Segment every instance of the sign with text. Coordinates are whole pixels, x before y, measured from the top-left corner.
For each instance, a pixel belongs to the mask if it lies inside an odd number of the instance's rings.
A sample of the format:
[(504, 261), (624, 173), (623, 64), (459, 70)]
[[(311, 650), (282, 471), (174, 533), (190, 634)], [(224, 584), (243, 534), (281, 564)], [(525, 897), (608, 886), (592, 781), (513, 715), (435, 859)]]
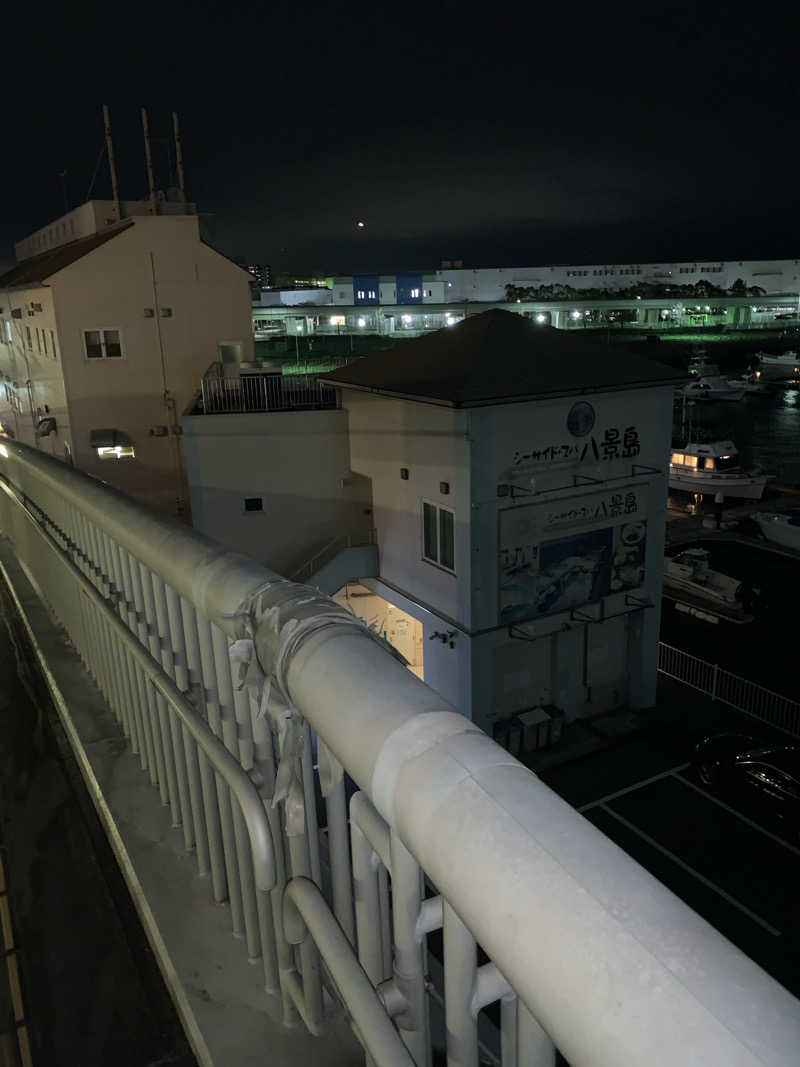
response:
[(646, 485), (627, 486), (548, 502), (540, 502), (499, 511), (498, 547), (499, 613), (501, 623), (529, 619), (581, 606), (614, 592), (637, 588), (643, 583), (646, 539)]

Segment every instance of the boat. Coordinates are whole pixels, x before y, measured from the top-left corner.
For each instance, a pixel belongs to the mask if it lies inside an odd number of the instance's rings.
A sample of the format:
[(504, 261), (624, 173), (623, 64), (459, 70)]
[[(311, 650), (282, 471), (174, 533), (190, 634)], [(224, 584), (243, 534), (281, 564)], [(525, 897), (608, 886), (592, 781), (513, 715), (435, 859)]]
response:
[(800, 552), (800, 511), (794, 511), (787, 514), (756, 512), (751, 517), (756, 523), (766, 539), (786, 548)]
[(740, 623), (752, 621), (753, 617), (747, 613), (743, 582), (710, 568), (708, 550), (699, 547), (685, 549), (672, 558), (664, 557), (664, 595), (676, 601), (676, 607), (705, 620), (715, 622), (720, 618)]
[(718, 365), (709, 359), (705, 354), (693, 356), (690, 360), (688, 370), (689, 376), (693, 378), (712, 377), (720, 376), (720, 370)]
[(760, 468), (745, 470), (741, 469), (738, 450), (731, 440), (706, 443), (688, 443), (682, 448), (672, 450), (669, 467), (669, 488), (695, 494), (722, 494), (723, 498), (761, 499), (768, 477)]
[(795, 381), (800, 380), (800, 360), (794, 351), (787, 351), (780, 355), (771, 355), (765, 352), (757, 352), (753, 358), (758, 361), (758, 369), (763, 380), (780, 381)]
[(741, 400), (745, 393), (744, 385), (733, 384), (721, 376), (706, 376), (690, 382), (682, 388), (683, 396), (690, 400), (706, 400), (737, 401)]

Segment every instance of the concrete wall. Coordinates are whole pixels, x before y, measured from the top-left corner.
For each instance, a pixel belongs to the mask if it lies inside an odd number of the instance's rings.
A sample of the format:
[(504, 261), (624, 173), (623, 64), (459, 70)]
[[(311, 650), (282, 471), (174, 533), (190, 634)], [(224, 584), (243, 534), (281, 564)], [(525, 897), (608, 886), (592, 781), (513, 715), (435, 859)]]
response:
[[(57, 432), (38, 440), (39, 447), (62, 459), (71, 453), (72, 435), (62, 370), (62, 360), (52, 290), (40, 285), (34, 289), (0, 292), (0, 375), (0, 422), (20, 440), (29, 445), (37, 445), (35, 429), (41, 418), (56, 418)], [(21, 317), (14, 318), (12, 311), (21, 311)], [(11, 343), (7, 341), (9, 326), (12, 333)]]
[[(246, 273), (200, 242), (196, 217), (137, 217), (133, 226), (51, 279), (63, 369), (71, 417), (75, 463), (83, 469), (170, 513), (180, 512), (179, 499), (186, 494), (181, 442), (174, 432), (182, 413), (199, 389), (202, 374), (217, 357), (219, 342), (239, 342), (244, 359), (252, 359), (253, 347), (249, 285)], [(91, 429), (119, 429), (133, 438), (136, 460), (100, 460), (89, 443)], [(120, 329), (124, 358), (116, 360), (87, 360), (82, 331), (96, 328)], [(150, 436), (151, 427), (167, 426), (167, 436)]]
[[(566, 420), (576, 398), (474, 409), (469, 412), (469, 431), (472, 442), (472, 631), (499, 626), (499, 528), (501, 513), (531, 516), (541, 500), (554, 501), (561, 512), (594, 500), (605, 491), (623, 494), (638, 486), (647, 524), (645, 583), (632, 594), (656, 606), (629, 616), (610, 617), (630, 610), (629, 594), (620, 591), (605, 597), (606, 622), (578, 623), (567, 612), (543, 617), (519, 627), (525, 633), (514, 637), (514, 627), (500, 626), (491, 638), (473, 639), (473, 716), (488, 721), (518, 707), (539, 703), (544, 696), (572, 716), (587, 714), (628, 702), (635, 707), (649, 706), (654, 700), (666, 505), (666, 469), (671, 433), (672, 389), (656, 388), (587, 396), (596, 413), (596, 423), (588, 435), (578, 439), (569, 433)], [(603, 458), (606, 431), (632, 426), (638, 431), (639, 453), (632, 458)], [(525, 460), (534, 451), (580, 442), (589, 444), (585, 459)], [(608, 523), (602, 518), (563, 531), (598, 528)], [(498, 496), (498, 485), (515, 484), (515, 495)], [(631, 472), (633, 463), (662, 472), (656, 475)], [(592, 440), (597, 444), (600, 458), (596, 460)], [(572, 486), (575, 474), (584, 485)], [(534, 637), (532, 645), (521, 637)], [(566, 625), (571, 632), (557, 632)]]
[[(350, 473), (347, 411), (328, 411), (186, 416), (182, 419), (194, 526), (217, 540), (247, 554), (280, 573), (289, 575), (327, 543), (341, 534), (366, 535), (371, 527), (369, 482)], [(244, 512), (245, 497), (262, 497), (263, 511)]]
[[(466, 434), (466, 417), (463, 412), (433, 405), (408, 402), (345, 389), (342, 400), (349, 413), (352, 470), (371, 479), (374, 520), (380, 551), (381, 577), (415, 599), (468, 628), (470, 624), (469, 479), (469, 444)], [(455, 511), (455, 575), (422, 559), (422, 506), (424, 499)], [(408, 480), (401, 478), (401, 467), (408, 470)], [(449, 493), (441, 492), (441, 483), (448, 483)]]

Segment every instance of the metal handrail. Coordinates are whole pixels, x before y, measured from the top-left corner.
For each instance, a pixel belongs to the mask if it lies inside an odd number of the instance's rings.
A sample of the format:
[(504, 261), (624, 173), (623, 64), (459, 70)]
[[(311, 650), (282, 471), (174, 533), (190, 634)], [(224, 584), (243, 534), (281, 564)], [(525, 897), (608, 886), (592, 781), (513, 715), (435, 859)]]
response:
[(272, 837), (263, 802), (254, 783), (239, 761), (233, 756), (171, 679), (124, 624), (108, 602), (61, 548), (56, 540), (36, 517), (24, 496), (9, 483), (6, 477), (0, 474), (0, 489), (10, 496), (82, 590), (102, 614), (106, 622), (136, 660), (156, 689), (172, 708), (237, 799), (247, 826), (252, 852), (257, 888), (266, 893), (276, 886), (276, 865)]
[[(95, 528), (150, 570), (229, 638), (252, 638), (258, 663), (276, 698), (282, 730), (287, 730), (287, 708), (315, 731), (327, 754), (326, 794), (334, 881), (348, 854), (333, 843), (343, 839), (345, 769), (390, 828), (396, 983), (409, 1008), (396, 1023), (417, 1060), (424, 1022), (425, 972), (419, 937), (419, 905), (409, 905), (423, 870), (472, 940), (457, 932), (465, 968), (477, 941), (520, 998), (520, 1018), (541, 1027), (574, 1067), (633, 1067), (695, 1062), (714, 1067), (768, 1063), (775, 1067), (794, 1066), (800, 1046), (800, 1012), (795, 999), (519, 763), (395, 660), (348, 612), (324, 596), (277, 575), (34, 450), (10, 441), (0, 446), (0, 475), (30, 503), (44, 510), (48, 500), (80, 517), (90, 542)], [(305, 793), (308, 816), (302, 827), (314, 826), (310, 751), (294, 728), (283, 736), (281, 760), (303, 767), (303, 785), (292, 794), (294, 811)], [(293, 876), (312, 872), (302, 829), (287, 838)], [(313, 955), (305, 950), (310, 987), (315, 1009), (322, 999), (313, 981)], [(293, 966), (279, 939), (282, 991)], [(339, 964), (342, 947), (330, 947), (329, 968)], [(460, 972), (454, 987), (464, 992), (469, 984)], [(16, 547), (22, 558), (29, 547), (21, 536)], [(469, 1031), (463, 1012), (454, 1016)], [(346, 1003), (354, 990), (341, 988)]]

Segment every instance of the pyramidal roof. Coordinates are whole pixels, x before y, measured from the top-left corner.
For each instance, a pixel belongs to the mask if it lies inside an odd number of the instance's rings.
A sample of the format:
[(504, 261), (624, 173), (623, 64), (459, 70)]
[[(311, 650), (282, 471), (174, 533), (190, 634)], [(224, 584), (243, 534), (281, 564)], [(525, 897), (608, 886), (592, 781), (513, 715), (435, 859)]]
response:
[(501, 309), (494, 309), (471, 315), (456, 324), (358, 360), (322, 379), (335, 385), (438, 404), (461, 407), (514, 402), (529, 399), (665, 385), (686, 381), (685, 373), (576, 330), (564, 330), (538, 325), (521, 315)]

